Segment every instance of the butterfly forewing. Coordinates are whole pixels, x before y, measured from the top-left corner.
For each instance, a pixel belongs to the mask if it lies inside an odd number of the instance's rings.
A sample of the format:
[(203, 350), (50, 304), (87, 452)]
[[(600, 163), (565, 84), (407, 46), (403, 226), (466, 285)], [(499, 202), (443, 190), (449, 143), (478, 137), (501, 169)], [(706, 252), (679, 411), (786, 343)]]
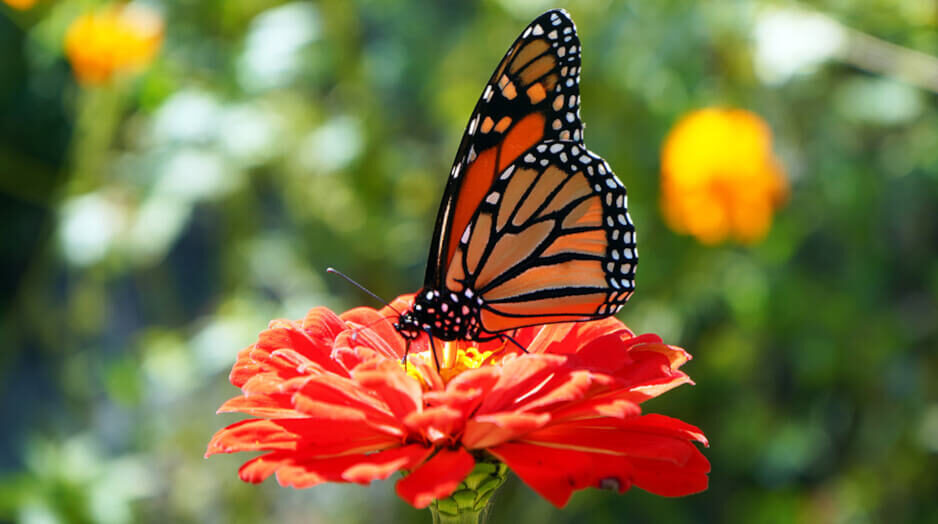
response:
[(579, 114), (580, 43), (573, 22), (564, 10), (553, 10), (545, 13), (532, 22), (512, 45), (486, 85), (469, 121), (458, 150), (438, 215), (428, 260), (425, 286), (440, 289), (456, 250), (456, 243), (495, 181), (496, 175), (512, 164), (526, 151), (540, 142), (551, 140), (582, 141), (583, 128)]
[(501, 337), (514, 328), (548, 323), (596, 319), (615, 314), (632, 293), (638, 256), (634, 229), (628, 214), (625, 188), (603, 159), (588, 151), (583, 143), (583, 127), (579, 115), (580, 44), (572, 21), (564, 10), (551, 10), (534, 20), (511, 46), (484, 89), (467, 126), (452, 169), (437, 218), (424, 285), (411, 308), (400, 315), (396, 328), (409, 341), (425, 333), (444, 340), (484, 340)]
[(469, 288), (482, 299), (481, 323), (484, 331), (494, 333), (528, 325), (599, 318), (615, 313), (632, 293), (638, 256), (634, 229), (628, 213), (626, 189), (603, 159), (589, 151), (580, 142), (544, 141), (530, 149), (499, 173), (466, 228), (459, 237), (444, 283), (447, 289), (457, 291)]

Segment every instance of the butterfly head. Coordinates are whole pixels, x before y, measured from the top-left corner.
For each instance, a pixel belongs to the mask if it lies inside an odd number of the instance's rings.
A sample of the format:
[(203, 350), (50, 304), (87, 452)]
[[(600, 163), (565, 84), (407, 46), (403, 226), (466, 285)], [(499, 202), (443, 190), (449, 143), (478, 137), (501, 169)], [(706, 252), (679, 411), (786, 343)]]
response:
[(416, 339), (421, 333), (432, 332), (437, 312), (440, 306), (440, 293), (437, 291), (424, 289), (417, 293), (413, 305), (398, 316), (398, 321), (394, 325), (395, 328), (405, 339), (410, 340)]
[(398, 316), (398, 321), (393, 324), (394, 327), (403, 338), (409, 341), (417, 338), (422, 331), (418, 322), (412, 310), (408, 310)]

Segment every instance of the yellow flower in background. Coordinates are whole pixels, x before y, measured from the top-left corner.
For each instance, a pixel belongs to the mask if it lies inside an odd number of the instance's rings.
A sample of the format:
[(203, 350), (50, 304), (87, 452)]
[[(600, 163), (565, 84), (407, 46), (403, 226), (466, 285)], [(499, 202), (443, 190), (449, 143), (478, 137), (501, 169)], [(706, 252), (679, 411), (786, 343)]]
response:
[(786, 200), (788, 190), (787, 181), (781, 165), (773, 153), (771, 132), (767, 124), (754, 113), (740, 109), (706, 108), (686, 114), (673, 128), (666, 139), (662, 150), (661, 197), (662, 211), (669, 226), (678, 233), (689, 234), (706, 244), (714, 244), (730, 239), (745, 243), (756, 243), (768, 233), (774, 211)]
[(34, 6), (37, 2), (37, 0), (3, 0), (7, 5), (15, 9), (21, 10), (25, 10), (29, 9)]
[(103, 9), (81, 15), (70, 25), (65, 36), (65, 53), (72, 66), (76, 77), (80, 83), (92, 85), (107, 83), (116, 73), (141, 70), (152, 61), (161, 45), (163, 33), (163, 22), (159, 14), (142, 6), (130, 5), (114, 5)]

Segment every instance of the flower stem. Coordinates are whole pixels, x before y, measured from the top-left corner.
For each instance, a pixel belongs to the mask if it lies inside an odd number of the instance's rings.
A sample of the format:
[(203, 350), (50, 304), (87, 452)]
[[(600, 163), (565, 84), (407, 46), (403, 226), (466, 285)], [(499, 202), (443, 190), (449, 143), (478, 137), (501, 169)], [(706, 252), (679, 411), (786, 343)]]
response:
[(477, 463), (474, 469), (448, 498), (435, 501), (429, 506), (433, 519), (434, 524), (484, 524), (491, 510), (494, 492), (505, 482), (509, 470), (504, 464), (497, 462), (482, 461)]

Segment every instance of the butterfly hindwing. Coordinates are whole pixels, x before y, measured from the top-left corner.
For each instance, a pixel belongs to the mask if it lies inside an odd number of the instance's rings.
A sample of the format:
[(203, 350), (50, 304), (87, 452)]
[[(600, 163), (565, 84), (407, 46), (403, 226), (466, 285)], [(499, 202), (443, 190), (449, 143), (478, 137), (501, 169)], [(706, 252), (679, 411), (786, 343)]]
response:
[(444, 284), (450, 290), (470, 289), (482, 299), (481, 325), (484, 331), (494, 333), (528, 325), (599, 318), (615, 313), (632, 293), (638, 256), (634, 229), (628, 213), (626, 189), (603, 159), (586, 149), (581, 143), (554, 140), (542, 142), (529, 150), (500, 172), (472, 219), (460, 235)]
[(438, 288), (443, 285), (445, 276), (456, 249), (456, 242), (500, 173), (523, 153), (538, 143), (549, 140), (582, 141), (583, 128), (579, 113), (580, 44), (573, 21), (564, 10), (551, 10), (536, 18), (511, 46), (486, 85), (469, 121), (458, 150), (438, 214), (429, 256), (425, 286)]

